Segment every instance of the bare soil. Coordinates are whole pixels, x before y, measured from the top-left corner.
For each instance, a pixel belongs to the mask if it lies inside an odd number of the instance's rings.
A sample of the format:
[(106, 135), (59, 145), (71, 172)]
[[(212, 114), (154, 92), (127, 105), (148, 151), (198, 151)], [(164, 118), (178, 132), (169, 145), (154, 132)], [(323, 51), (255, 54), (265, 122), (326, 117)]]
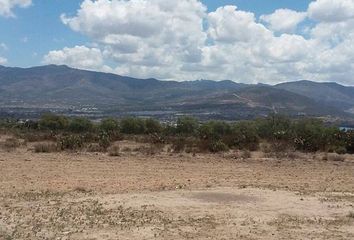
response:
[[(9, 152), (0, 149), (0, 239), (79, 239), (204, 239), (354, 239), (354, 157), (347, 155), (344, 162), (323, 161), (321, 155), (300, 154), (293, 160), (264, 158), (262, 153), (253, 153), (250, 159), (237, 158), (237, 154), (172, 154), (165, 151), (151, 156), (132, 150), (123, 151), (120, 156), (112, 157), (104, 153), (54, 153), (42, 154), (34, 153), (32, 146), (28, 145)], [(134, 149), (135, 143), (121, 141), (121, 149)]]

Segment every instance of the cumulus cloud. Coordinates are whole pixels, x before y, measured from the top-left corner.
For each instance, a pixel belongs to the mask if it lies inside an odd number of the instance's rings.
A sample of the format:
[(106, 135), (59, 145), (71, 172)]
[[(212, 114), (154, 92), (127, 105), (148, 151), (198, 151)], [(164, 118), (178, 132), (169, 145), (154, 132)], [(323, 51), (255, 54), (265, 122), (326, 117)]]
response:
[(316, 0), (318, 1), (311, 2), (308, 9), (309, 16), (313, 19), (318, 21), (327, 22), (337, 22), (344, 21), (349, 19), (354, 18), (354, 0)]
[(97, 69), (101, 69), (103, 66), (103, 59), (102, 54), (100, 50), (96, 48), (89, 48), (85, 46), (76, 46), (72, 48), (65, 48), (61, 50), (57, 50), (51, 51), (45, 56), (43, 62), (47, 64), (56, 64), (60, 65), (64, 64), (72, 67), (92, 70)]
[(291, 33), (295, 31), (298, 24), (305, 20), (307, 16), (307, 12), (299, 12), (288, 9), (278, 9), (273, 13), (269, 15), (263, 15), (259, 18), (264, 22), (268, 24), (269, 24), (270, 29), (275, 30), (273, 31), (280, 32)]
[[(229, 79), (241, 82), (254, 83), (258, 82), (273, 83), (298, 79), (327, 80), (353, 84), (354, 66), (354, 19), (350, 16), (354, 11), (349, 11), (354, 0), (316, 0), (310, 4), (307, 12), (298, 12), (287, 9), (280, 9), (269, 15), (264, 15), (258, 20), (254, 13), (241, 10), (234, 6), (223, 6), (212, 12), (207, 12), (207, 8), (198, 0), (181, 0), (177, 1), (155, 0), (85, 0), (74, 16), (61, 15), (62, 22), (74, 31), (87, 36), (95, 47), (78, 46), (50, 52), (44, 57), (44, 63), (66, 64), (80, 68), (112, 71), (119, 74), (145, 78), (152, 77), (163, 79), (188, 80), (199, 79)], [(308, 28), (307, 34), (303, 35), (294, 30), (307, 18), (315, 20)]]
[(14, 9), (12, 8), (19, 7), (24, 8), (29, 6), (32, 4), (32, 0), (0, 0), (0, 16), (9, 17), (15, 17), (15, 16), (12, 10)]

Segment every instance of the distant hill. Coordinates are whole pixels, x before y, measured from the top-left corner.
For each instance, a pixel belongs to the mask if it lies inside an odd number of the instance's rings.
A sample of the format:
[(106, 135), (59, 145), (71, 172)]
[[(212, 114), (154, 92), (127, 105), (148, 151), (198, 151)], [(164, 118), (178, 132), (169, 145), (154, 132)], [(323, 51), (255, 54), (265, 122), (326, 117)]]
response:
[(330, 105), (339, 109), (346, 110), (350, 109), (354, 107), (354, 87), (349, 87), (338, 84), (333, 82), (323, 83), (319, 83), (303, 80), (304, 81), (290, 82), (279, 84), (274, 87), (285, 90), (298, 94), (309, 97), (313, 99), (318, 102), (324, 103)]
[(347, 87), (332, 83), (317, 83), (306, 81), (288, 83), (271, 86), (261, 84), (255, 85), (240, 84), (230, 81), (213, 81), (205, 80), (180, 82), (172, 81), (161, 81), (154, 79), (139, 79), (121, 76), (113, 74), (74, 69), (66, 66), (49, 65), (40, 67), (26, 68), (12, 68), (0, 66), (0, 108), (48, 109), (77, 109), (90, 107), (99, 109), (104, 112), (114, 113), (136, 111), (174, 111), (182, 113), (194, 113), (215, 118), (234, 119), (250, 118), (275, 112), (284, 113), (292, 115), (330, 116), (349, 116), (345, 111), (354, 107), (354, 92), (352, 87)]

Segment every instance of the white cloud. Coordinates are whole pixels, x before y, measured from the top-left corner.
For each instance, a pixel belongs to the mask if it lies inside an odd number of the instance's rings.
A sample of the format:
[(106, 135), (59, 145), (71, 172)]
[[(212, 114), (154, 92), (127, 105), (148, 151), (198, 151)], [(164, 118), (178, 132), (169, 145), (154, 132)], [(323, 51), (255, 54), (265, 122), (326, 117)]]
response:
[(290, 33), (295, 31), (298, 24), (305, 20), (307, 16), (307, 12), (299, 12), (288, 9), (277, 9), (275, 12), (269, 15), (263, 15), (259, 18), (266, 23), (269, 24), (270, 29), (271, 29), (277, 32), (281, 32)]
[[(199, 0), (181, 0), (177, 1), (155, 0), (85, 0), (75, 16), (61, 15), (62, 22), (75, 31), (87, 36), (92, 42), (94, 47), (80, 46), (49, 52), (44, 58), (44, 63), (66, 64), (80, 68), (110, 71), (123, 75), (145, 78), (153, 77), (163, 79), (187, 80), (200, 79), (229, 79), (241, 82), (252, 83), (260, 82), (271, 83), (302, 79), (335, 81), (353, 84), (354, 68), (354, 22), (347, 10), (354, 0), (318, 0), (311, 3), (307, 13), (298, 12), (287, 9), (280, 9), (269, 15), (264, 15), (258, 21), (253, 13), (240, 10), (235, 6), (225, 6), (209, 13), (204, 5)], [(305, 27), (308, 31), (303, 35), (297, 33), (296, 28), (308, 16), (315, 21)], [(333, 9), (340, 17), (330, 16)], [(111, 68), (106, 66), (109, 61)]]
[(248, 42), (256, 40), (263, 39), (267, 35), (271, 35), (271, 32), (268, 30), (261, 24), (256, 23), (254, 14), (250, 12), (239, 11), (236, 6), (227, 6), (218, 8), (215, 12), (211, 12), (208, 17), (209, 29), (209, 34), (211, 38), (217, 41), (224, 42)]
[(43, 61), (45, 64), (49, 64), (68, 65), (72, 67), (84, 69), (95, 70), (99, 70), (98, 69), (102, 70), (103, 66), (103, 59), (102, 54), (100, 50), (96, 48), (89, 48), (85, 46), (76, 46), (72, 48), (65, 48), (61, 50), (51, 51), (45, 56)]
[(7, 59), (0, 56), (0, 65), (6, 64), (7, 63)]
[(324, 22), (335, 22), (344, 21), (354, 17), (354, 0), (317, 0), (315, 1), (310, 3), (308, 10), (309, 15), (312, 19)]
[(0, 0), (0, 16), (9, 17), (15, 17), (15, 16), (12, 10), (13, 8), (18, 7), (24, 8), (29, 6), (32, 4), (32, 0)]

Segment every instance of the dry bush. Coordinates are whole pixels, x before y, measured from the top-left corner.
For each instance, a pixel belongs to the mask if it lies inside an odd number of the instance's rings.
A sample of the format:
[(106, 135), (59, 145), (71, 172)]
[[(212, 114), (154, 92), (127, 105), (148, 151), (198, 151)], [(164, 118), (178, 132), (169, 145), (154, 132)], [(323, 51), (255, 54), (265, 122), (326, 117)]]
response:
[(52, 143), (38, 143), (34, 145), (34, 151), (37, 153), (48, 153), (57, 152), (58, 150), (58, 148), (56, 144)]
[(349, 212), (347, 216), (349, 218), (350, 218), (354, 219), (354, 212)]
[(123, 147), (121, 151), (124, 152), (132, 152), (133, 150), (129, 147)]
[(159, 154), (163, 151), (164, 145), (162, 144), (150, 144), (147, 146), (141, 146), (136, 149), (136, 151), (141, 153), (145, 155), (150, 155), (150, 156)]
[(54, 133), (50, 132), (27, 132), (20, 135), (20, 136), (28, 142), (33, 142), (50, 141), (56, 141), (56, 138)]
[(88, 145), (86, 150), (88, 151), (86, 152), (91, 152), (93, 153), (98, 152), (102, 152), (105, 150), (99, 145), (101, 144), (96, 143), (92, 143)]
[(336, 153), (327, 153), (324, 159), (325, 160), (339, 162), (343, 162), (345, 161), (345, 157), (344, 155), (340, 155)]
[(21, 144), (21, 143), (19, 139), (15, 138), (7, 138), (1, 145), (2, 148), (6, 151), (13, 151), (22, 145)]
[(242, 150), (240, 157), (243, 159), (247, 159), (251, 158), (252, 155), (250, 151), (246, 150), (244, 150), (243, 152)]
[(289, 159), (293, 160), (297, 159), (301, 159), (302, 157), (295, 149), (288, 144), (284, 142), (276, 142), (272, 143), (262, 143), (260, 144), (260, 148), (266, 158), (285, 159)]
[(117, 157), (115, 156), (120, 156), (120, 147), (118, 145), (114, 145), (108, 148), (108, 152), (109, 156), (113, 156)]

